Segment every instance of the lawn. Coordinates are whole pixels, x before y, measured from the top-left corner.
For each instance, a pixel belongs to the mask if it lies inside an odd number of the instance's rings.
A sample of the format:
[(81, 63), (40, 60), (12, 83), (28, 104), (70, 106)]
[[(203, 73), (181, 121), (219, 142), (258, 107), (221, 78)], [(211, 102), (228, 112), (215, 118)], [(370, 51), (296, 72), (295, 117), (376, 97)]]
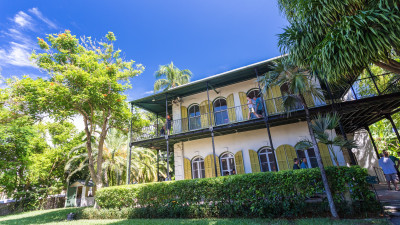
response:
[(391, 224), (385, 219), (372, 219), (344, 220), (334, 221), (324, 218), (291, 220), (279, 219), (236, 219), (238, 218), (230, 219), (141, 219), (119, 220), (86, 220), (66, 221), (67, 214), (71, 212), (76, 212), (81, 209), (75, 208), (67, 208), (65, 209), (59, 209), (47, 210), (28, 212), (0, 217), (0, 225), (5, 224), (9, 225), (16, 224), (58, 224), (56, 225), (65, 224), (155, 224), (153, 225), (160, 224), (210, 224), (211, 225), (220, 224), (277, 224), (275, 225), (294, 224), (302, 225), (315, 224), (321, 225), (330, 224), (346, 224), (363, 225), (374, 224), (382, 225)]

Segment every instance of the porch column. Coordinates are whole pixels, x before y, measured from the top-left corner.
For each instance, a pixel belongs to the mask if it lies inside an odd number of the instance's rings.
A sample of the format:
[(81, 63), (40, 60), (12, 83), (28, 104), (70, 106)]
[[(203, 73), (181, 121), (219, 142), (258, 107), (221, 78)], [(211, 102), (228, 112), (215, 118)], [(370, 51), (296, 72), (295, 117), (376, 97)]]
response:
[[(133, 121), (133, 117), (131, 116), (130, 127), (129, 136), (130, 134), (129, 141), (129, 145), (128, 143), (129, 148), (128, 157), (128, 164), (127, 173), (126, 184), (130, 184), (131, 165), (131, 157), (132, 143), (132, 138)], [(133, 104), (131, 104), (131, 114), (133, 113)]]
[(398, 140), (400, 143), (400, 137), (397, 127), (392, 118), (390, 114), (388, 114), (384, 116), (390, 121), (390, 122), (392, 126), (392, 127), (394, 130)]
[(209, 95), (209, 88), (208, 81), (206, 82), (207, 90), (208, 105), (209, 111), (208, 109), (209, 119), (209, 128), (211, 133), (212, 143), (214, 163), (215, 174), (216, 178), (218, 176), (217, 169), (216, 157), (215, 148), (214, 135), (213, 128), (213, 124), (211, 122), (211, 109)]
[[(167, 148), (167, 176), (166, 180), (169, 181), (170, 181), (169, 164), (169, 134), (170, 130), (168, 126), (168, 103), (167, 98), (168, 100), (168, 95), (166, 94), (165, 102), (166, 106), (166, 131), (167, 131), (165, 135), (166, 142)], [(172, 121), (170, 122), (172, 123)], [(172, 126), (172, 124), (170, 125)]]
[(376, 146), (375, 142), (368, 126), (365, 126), (365, 130), (366, 129), (368, 133), (372, 144), (375, 152), (378, 159), (380, 159), (380, 158), (377, 147)]
[(259, 92), (263, 106), (263, 119), (266, 126), (269, 140), (272, 151), (274, 151), (274, 149), (271, 135), (269, 121), (269, 116), (268, 116), (266, 104), (263, 98), (263, 94), (261, 89), (259, 81), (259, 77), (257, 68), (255, 68), (255, 73), (256, 75)]
[[(328, 95), (332, 102), (332, 107), (333, 111), (339, 113), (336, 108), (336, 103), (334, 99), (329, 85), (327, 81), (325, 79), (325, 84), (327, 88), (327, 91)], [(353, 165), (357, 165), (356, 159), (353, 152), (348, 148), (346, 148), (350, 159), (350, 164)], [(346, 141), (348, 140), (342, 123), (341, 122), (341, 118), (339, 121), (339, 127), (341, 134)], [(357, 99), (356, 93), (355, 93), (353, 88), (351, 84), (350, 85), (352, 90), (354, 94), (356, 99)]]

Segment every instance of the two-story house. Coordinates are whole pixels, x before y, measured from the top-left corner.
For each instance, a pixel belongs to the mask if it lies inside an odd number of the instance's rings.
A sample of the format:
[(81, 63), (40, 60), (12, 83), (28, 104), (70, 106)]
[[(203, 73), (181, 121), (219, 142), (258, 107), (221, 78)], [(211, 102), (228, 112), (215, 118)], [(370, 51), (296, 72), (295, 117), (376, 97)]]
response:
[[(175, 180), (200, 178), (229, 175), (257, 172), (268, 172), (292, 169), (295, 157), (301, 159), (306, 158), (308, 167), (317, 167), (315, 153), (312, 148), (304, 151), (295, 150), (294, 145), (299, 141), (309, 137), (304, 111), (300, 104), (288, 113), (283, 106), (282, 95), (285, 91), (285, 87), (271, 87), (269, 93), (260, 96), (260, 87), (256, 77), (268, 72), (274, 59), (270, 59), (199, 80), (159, 93), (140, 99), (132, 101), (131, 104), (153, 113), (159, 118), (171, 117), (171, 121), (164, 124), (157, 119), (151, 126), (143, 128), (140, 132), (133, 131), (131, 145), (156, 149), (174, 153)], [(313, 81), (325, 91), (325, 101), (318, 101), (312, 96), (306, 96), (306, 100), (312, 114), (336, 111), (341, 115), (341, 127), (333, 135), (354, 136), (354, 132), (382, 119), (385, 115), (394, 113), (400, 105), (400, 97), (399, 92), (372, 94), (354, 86), (360, 82), (369, 83), (365, 79), (361, 81), (356, 79), (349, 81), (348, 88), (328, 88), (326, 84), (318, 80)], [(334, 151), (341, 166), (355, 164), (360, 159), (349, 150), (340, 149), (335, 146)], [(325, 166), (335, 165), (332, 154), (326, 145), (319, 143), (322, 158)], [(247, 99), (262, 96), (264, 114), (252, 110), (249, 106)]]

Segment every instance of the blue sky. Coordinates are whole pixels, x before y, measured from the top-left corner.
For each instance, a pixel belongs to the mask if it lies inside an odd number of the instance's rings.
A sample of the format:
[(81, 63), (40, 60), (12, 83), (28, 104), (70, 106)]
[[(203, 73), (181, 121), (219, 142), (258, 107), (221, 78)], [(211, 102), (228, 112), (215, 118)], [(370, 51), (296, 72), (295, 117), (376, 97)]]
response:
[(193, 73), (192, 80), (196, 80), (280, 55), (277, 45), (277, 36), (288, 23), (279, 12), (276, 1), (266, 0), (252, 0), (248, 1), (230, 0), (212, 0), (192, 1), (184, 0), (110, 1), (39, 1), (35, 0), (19, 1), (0, 0), (0, 64), (2, 76), (6, 78), (26, 74), (32, 77), (42, 77), (47, 76), (33, 66), (28, 59), (31, 51), (37, 48), (36, 37), (43, 37), (49, 33), (56, 33), (69, 29), (74, 34), (78, 36), (86, 35), (98, 39), (102, 38), (108, 31), (113, 31), (117, 37), (116, 46), (121, 49), (127, 60), (133, 60), (145, 66), (145, 71), (139, 76), (131, 80), (133, 88), (127, 92), (129, 101), (151, 94), (155, 80), (154, 73), (160, 65), (169, 64), (172, 60), (179, 69), (190, 69)]

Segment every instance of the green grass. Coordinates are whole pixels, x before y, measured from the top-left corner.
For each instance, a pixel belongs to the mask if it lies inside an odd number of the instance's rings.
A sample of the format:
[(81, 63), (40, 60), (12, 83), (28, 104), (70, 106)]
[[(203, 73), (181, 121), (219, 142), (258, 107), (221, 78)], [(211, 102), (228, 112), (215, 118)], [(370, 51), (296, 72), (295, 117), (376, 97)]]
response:
[(64, 209), (59, 209), (34, 211), (0, 217), (0, 225), (7, 224), (7, 225), (18, 224), (58, 224), (56, 225), (65, 224), (139, 224), (152, 224), (150, 225), (161, 224), (165, 225), (174, 224), (188, 224), (211, 225), (222, 224), (227, 225), (232, 224), (270, 224), (283, 225), (287, 224), (306, 225), (310, 224), (325, 225), (325, 224), (334, 225), (344, 224), (365, 225), (373, 224), (376, 225), (382, 225), (391, 224), (385, 219), (369, 219), (343, 220), (335, 221), (325, 218), (299, 219), (297, 220), (273, 219), (244, 219), (240, 218), (224, 219), (145, 219), (115, 220), (86, 220), (66, 221), (67, 214), (71, 212), (76, 212), (82, 209), (78, 208), (68, 208)]

